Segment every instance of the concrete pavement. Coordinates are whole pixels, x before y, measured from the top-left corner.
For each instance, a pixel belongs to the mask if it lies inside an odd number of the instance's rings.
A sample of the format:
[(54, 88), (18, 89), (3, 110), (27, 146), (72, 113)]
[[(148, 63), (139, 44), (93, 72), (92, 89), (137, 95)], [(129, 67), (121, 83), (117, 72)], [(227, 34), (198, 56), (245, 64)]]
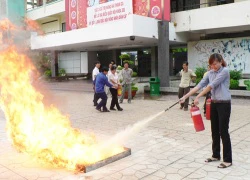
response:
[[(230, 127), (233, 155), (233, 166), (226, 169), (218, 169), (219, 162), (205, 163), (204, 160), (211, 156), (210, 122), (204, 119), (205, 131), (196, 133), (189, 113), (179, 109), (178, 105), (160, 116), (127, 141), (124, 146), (132, 149), (132, 155), (96, 170), (85, 174), (81, 173), (76, 174), (63, 169), (58, 169), (50, 167), (46, 167), (34, 161), (30, 156), (20, 153), (13, 149), (10, 142), (7, 137), (5, 129), (6, 120), (2, 111), (0, 115), (0, 179), (34, 179), (38, 180), (53, 179), (68, 180), (79, 179), (83, 180), (102, 179), (111, 180), (122, 179), (126, 180), (141, 179), (149, 180), (168, 179), (176, 180), (179, 179), (246, 179), (250, 179), (250, 104), (249, 99), (232, 99), (232, 111), (230, 123)], [(128, 126), (140, 121), (165, 109), (177, 101), (176, 95), (169, 95), (163, 96), (157, 100), (144, 100), (143, 96), (137, 96), (129, 105), (125, 100), (121, 107), (125, 110), (121, 112), (100, 113), (96, 111), (92, 101), (93, 97), (91, 83), (82, 81), (69, 81), (71, 82), (49, 83), (48, 86), (55, 95), (53, 100), (60, 110), (64, 113), (70, 115), (72, 126), (88, 132), (93, 132), (101, 140), (105, 140), (113, 136), (118, 132), (123, 130)], [(110, 103), (110, 99), (108, 99), (108, 108)]]

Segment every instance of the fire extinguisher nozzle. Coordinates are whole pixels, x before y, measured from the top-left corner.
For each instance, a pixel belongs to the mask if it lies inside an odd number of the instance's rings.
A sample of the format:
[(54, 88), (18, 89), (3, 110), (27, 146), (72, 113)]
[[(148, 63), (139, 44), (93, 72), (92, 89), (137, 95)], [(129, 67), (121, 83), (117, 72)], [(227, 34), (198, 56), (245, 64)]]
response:
[(175, 103), (166, 109), (165, 112), (172, 108), (173, 107), (177, 104), (179, 103), (179, 101)]

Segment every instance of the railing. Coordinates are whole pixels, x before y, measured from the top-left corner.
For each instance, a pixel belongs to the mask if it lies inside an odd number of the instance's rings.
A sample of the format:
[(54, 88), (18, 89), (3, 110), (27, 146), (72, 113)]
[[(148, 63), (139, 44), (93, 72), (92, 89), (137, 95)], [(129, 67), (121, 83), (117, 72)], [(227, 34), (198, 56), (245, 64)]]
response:
[[(179, 6), (173, 7), (171, 4), (171, 12), (176, 12), (189, 10), (203, 8), (203, 7), (207, 7), (221, 5), (227, 4), (230, 3), (225, 0), (218, 0), (216, 1), (208, 2), (206, 3), (194, 4), (186, 6), (182, 6), (178, 7)], [(175, 8), (177, 7), (178, 9)]]
[(45, 35), (54, 34), (63, 32), (65, 31), (60, 30), (56, 30), (54, 31), (46, 32)]
[[(41, 1), (37, 0), (37, 3), (32, 4), (30, 1), (29, 5), (33, 6), (32, 7), (25, 9), (28, 11), (35, 10), (33, 9), (39, 8), (43, 6), (43, 0), (39, 0)], [(47, 0), (46, 3), (46, 5), (52, 4), (60, 1), (64, 1), (62, 0)]]

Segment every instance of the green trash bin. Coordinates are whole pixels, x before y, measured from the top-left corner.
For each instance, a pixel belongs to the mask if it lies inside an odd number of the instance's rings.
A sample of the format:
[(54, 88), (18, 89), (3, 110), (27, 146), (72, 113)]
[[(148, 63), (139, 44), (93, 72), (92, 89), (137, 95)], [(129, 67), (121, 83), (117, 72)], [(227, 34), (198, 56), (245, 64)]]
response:
[(149, 81), (150, 85), (150, 95), (153, 96), (160, 96), (160, 79), (157, 77), (151, 77)]

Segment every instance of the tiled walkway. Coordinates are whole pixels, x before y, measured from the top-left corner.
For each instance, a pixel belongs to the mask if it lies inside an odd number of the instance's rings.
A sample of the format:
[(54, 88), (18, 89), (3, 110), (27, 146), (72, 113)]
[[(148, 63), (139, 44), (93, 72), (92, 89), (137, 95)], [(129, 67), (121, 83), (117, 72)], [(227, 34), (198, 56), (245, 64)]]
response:
[[(121, 179), (127, 180), (140, 179), (150, 180), (165, 179), (170, 179), (174, 180), (183, 179), (233, 179), (250, 179), (250, 103), (249, 99), (233, 99), (230, 126), (233, 154), (233, 166), (226, 169), (218, 169), (219, 162), (208, 163), (204, 163), (205, 159), (211, 155), (210, 121), (204, 120), (206, 130), (198, 133), (195, 132), (189, 113), (179, 109), (177, 105), (170, 110), (163, 114), (138, 133), (131, 137), (125, 142), (124, 146), (132, 149), (132, 155), (101, 168), (85, 174), (81, 173), (76, 174), (63, 169), (57, 169), (50, 167), (44, 167), (40, 164), (35, 162), (28, 155), (20, 153), (13, 149), (5, 131), (5, 125), (6, 121), (3, 112), (0, 113), (0, 179), (10, 179), (21, 180), (26, 179), (33, 180), (60, 179), (64, 180), (79, 179), (83, 180), (102, 179), (110, 180)], [(92, 101), (93, 95), (91, 91), (91, 83), (84, 83), (80, 81), (73, 82), (50, 83), (48, 87), (53, 89), (52, 94), (56, 94), (53, 99), (63, 113), (69, 114), (73, 126), (82, 130), (94, 132), (101, 141), (107, 139), (129, 126), (161, 111), (173, 104), (178, 98), (173, 95), (163, 96), (157, 100), (145, 100), (140, 96), (135, 98), (130, 105), (126, 101), (120, 106), (125, 110), (121, 112), (100, 113), (94, 109)], [(107, 103), (110, 104), (110, 98)]]

